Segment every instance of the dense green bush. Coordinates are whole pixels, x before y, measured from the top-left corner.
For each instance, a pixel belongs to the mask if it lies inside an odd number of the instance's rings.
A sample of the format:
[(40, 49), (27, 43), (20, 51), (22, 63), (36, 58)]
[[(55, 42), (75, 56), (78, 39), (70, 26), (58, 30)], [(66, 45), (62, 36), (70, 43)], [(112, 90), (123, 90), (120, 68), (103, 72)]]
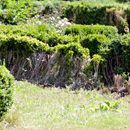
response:
[[(129, 75), (130, 71), (130, 50), (130, 34), (122, 35), (120, 35), (114, 39), (110, 39), (107, 37), (103, 35), (95, 34), (89, 34), (81, 40), (81, 44), (83, 47), (87, 47), (89, 49), (91, 57), (95, 56), (95, 54), (101, 56), (101, 59), (100, 57), (96, 57), (96, 61), (97, 59), (99, 61), (100, 59), (104, 61), (103, 62), (99, 64), (98, 69), (99, 77), (101, 77), (102, 81), (108, 84), (112, 84), (112, 79), (114, 74), (125, 74)], [(85, 74), (91, 73), (95, 71), (94, 70), (93, 64), (90, 64), (90, 65), (86, 67)], [(93, 61), (93, 58), (92, 59)]]
[(116, 5), (107, 5), (94, 3), (82, 2), (72, 2), (68, 4), (67, 3), (64, 12), (64, 16), (68, 18), (69, 20), (75, 22), (73, 23), (82, 24), (93, 24), (110, 25), (116, 25), (119, 30), (120, 33), (125, 32), (125, 28), (128, 27), (127, 19), (126, 16), (127, 14), (126, 7), (120, 6), (118, 4)]
[[(124, 35), (117, 38), (112, 41), (112, 42), (109, 46), (109, 51), (106, 56), (106, 58), (107, 68), (110, 73), (114, 73), (118, 74), (129, 73), (130, 71), (130, 66), (129, 68), (130, 62), (130, 58), (129, 60), (130, 54), (130, 34), (126, 34), (128, 35)], [(103, 67), (105, 67), (104, 65)]]
[(14, 78), (13, 77), (10, 73), (5, 67), (6, 66), (0, 66), (0, 120), (1, 118), (8, 110), (11, 106), (12, 104), (12, 98), (13, 86), (13, 82)]
[(84, 72), (88, 78), (93, 79), (93, 84), (94, 82), (93, 86), (96, 87), (100, 86), (101, 85), (97, 82), (100, 82), (97, 80), (101, 80), (106, 75), (106, 71), (105, 74), (102, 69), (103, 67), (107, 65), (107, 61), (108, 55), (110, 51), (110, 47), (112, 42), (112, 39), (109, 38), (104, 35), (100, 34), (88, 34), (87, 36), (82, 38), (81, 42), (80, 42), (83, 47), (88, 48), (90, 52), (91, 60), (90, 64), (87, 64), (84, 70)]
[(39, 40), (40, 41), (47, 43), (48, 45), (52, 47), (57, 45), (58, 44), (66, 44), (70, 42), (77, 42), (79, 37), (78, 36), (74, 36), (74, 37), (70, 35), (62, 35), (58, 34), (54, 28), (49, 26), (50, 25), (45, 24), (41, 25), (30, 25), (24, 24), (26, 25), (0, 25), (0, 34), (14, 35), (23, 36), (30, 36)]
[(130, 55), (130, 34), (126, 34), (128, 35), (123, 35), (121, 38), (120, 42), (116, 51), (116, 55), (117, 54), (119, 58), (118, 58), (120, 62), (119, 61), (120, 65), (118, 65), (118, 68), (122, 68), (122, 71), (126, 72), (130, 72), (130, 66), (129, 68), (130, 62), (130, 57), (129, 59)]
[(6, 25), (2, 24), (4, 25), (0, 25), (0, 34), (7, 34), (11, 35), (14, 34), (22, 36), (30, 36), (34, 38), (36, 38), (41, 41), (43, 42), (47, 42), (46, 41), (50, 35), (53, 35), (51, 34), (56, 33), (54, 29), (55, 28), (53, 28), (46, 24), (40, 25), (26, 24), (22, 25), (24, 24), (20, 25)]
[(105, 35), (97, 34), (90, 34), (88, 35), (84, 38), (81, 40), (81, 45), (84, 47), (89, 49), (90, 50), (90, 54), (91, 56), (95, 54), (98, 54), (102, 55), (107, 54), (107, 53), (109, 50), (109, 46), (111, 43), (111, 42), (110, 38), (106, 37)]
[[(75, 57), (77, 57), (84, 58), (89, 56), (89, 50), (87, 48), (83, 48), (79, 43), (68, 43), (70, 44), (63, 45), (59, 44), (59, 45), (55, 47), (57, 52), (61, 54), (59, 55), (63, 55), (66, 56), (70, 54), (74, 54), (72, 55)], [(71, 50), (71, 53), (70, 52)]]
[(115, 37), (119, 34), (116, 32), (118, 32), (116, 28), (111, 26), (99, 25), (79, 25), (73, 24), (75, 25), (68, 26), (65, 30), (65, 34), (79, 35), (84, 36), (88, 35), (89, 34), (102, 34), (111, 38)]
[(4, 25), (0, 25), (0, 34), (15, 35), (13, 34), (20, 36), (30, 36), (37, 39), (38, 40), (46, 43), (50, 46), (53, 47), (51, 46), (56, 46), (58, 44), (67, 44), (69, 42), (77, 41), (75, 40), (79, 38), (75, 38), (77, 37), (73, 38), (72, 36), (66, 36), (58, 34), (54, 28), (46, 24), (38, 25), (30, 25), (26, 24), (22, 25), (6, 25), (2, 24)]
[(100, 4), (95, 3), (81, 2), (72, 2), (68, 4), (66, 4), (66, 5), (64, 13), (66, 17), (75, 22), (75, 23), (86, 24), (109, 24), (107, 20), (108, 20), (106, 16), (107, 13), (107, 9), (114, 8), (116, 9), (114, 10), (119, 10), (123, 8), (117, 5), (113, 6)]
[(25, 21), (33, 15), (34, 11), (32, 0), (27, 0), (29, 1), (23, 0), (3, 0), (1, 1), (0, 2), (1, 7), (0, 10), (0, 20), (2, 23), (9, 24), (16, 24), (20, 22), (24, 22)]
[(8, 53), (8, 51), (13, 51), (14, 55), (15, 53), (19, 55), (26, 56), (30, 55), (31, 53), (38, 52), (50, 52), (51, 50), (48, 46), (48, 45), (42, 42), (41, 42), (38, 40), (37, 39), (26, 36), (10, 35), (0, 34), (0, 49), (1, 53)]
[(71, 42), (78, 42), (80, 38), (79, 36), (65, 35), (61, 35), (56, 33), (52, 33), (54, 34), (49, 35), (47, 41), (46, 39), (46, 43), (50, 46), (56, 46), (58, 44), (67, 44)]
[(103, 6), (99, 4), (100, 5), (92, 4), (94, 3), (78, 2), (73, 2), (68, 4), (67, 3), (66, 8), (64, 12), (65, 16), (66, 17), (76, 23), (85, 24), (98, 24), (96, 23), (102, 24), (106, 24), (105, 15), (106, 11), (106, 7)]

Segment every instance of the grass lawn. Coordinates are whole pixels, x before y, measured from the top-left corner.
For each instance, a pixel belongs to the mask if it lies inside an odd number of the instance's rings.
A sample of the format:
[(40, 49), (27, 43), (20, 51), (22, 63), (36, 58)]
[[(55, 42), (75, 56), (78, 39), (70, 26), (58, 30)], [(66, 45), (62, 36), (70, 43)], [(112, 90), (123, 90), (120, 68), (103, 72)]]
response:
[[(46, 88), (44, 89), (26, 82), (15, 82), (14, 104), (9, 112), (6, 116), (4, 120), (0, 124), (1, 128), (0, 130), (130, 130), (130, 95), (124, 98), (117, 101), (110, 94), (106, 95), (101, 95), (99, 92), (93, 91), (90, 92), (81, 90), (79, 91), (70, 91), (67, 89), (62, 89), (62, 90), (54, 88)], [(118, 105), (113, 107), (108, 108), (103, 105), (104, 107), (99, 107), (99, 104), (104, 104), (106, 101), (114, 104), (114, 103), (118, 102)]]

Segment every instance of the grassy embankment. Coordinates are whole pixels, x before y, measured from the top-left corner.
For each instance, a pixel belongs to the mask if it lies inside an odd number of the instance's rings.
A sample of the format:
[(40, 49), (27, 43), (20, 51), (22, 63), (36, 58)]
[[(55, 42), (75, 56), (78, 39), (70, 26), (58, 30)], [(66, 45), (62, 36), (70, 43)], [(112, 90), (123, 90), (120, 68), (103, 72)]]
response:
[[(95, 91), (90, 92), (88, 91), (70, 91), (66, 89), (46, 88), (44, 89), (26, 82), (15, 82), (14, 103), (12, 108), (1, 123), (0, 125), (2, 130), (129, 130), (130, 126), (130, 96), (124, 98), (117, 101), (109, 94), (107, 95), (103, 95)], [(107, 106), (105, 102), (109, 102), (111, 106)]]

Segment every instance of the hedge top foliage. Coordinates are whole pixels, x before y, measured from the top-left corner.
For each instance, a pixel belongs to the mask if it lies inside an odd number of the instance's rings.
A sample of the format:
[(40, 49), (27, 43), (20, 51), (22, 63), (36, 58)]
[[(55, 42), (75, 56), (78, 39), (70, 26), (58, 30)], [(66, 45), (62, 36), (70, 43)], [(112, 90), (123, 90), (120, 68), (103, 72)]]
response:
[(41, 51), (45, 52), (50, 53), (51, 51), (50, 47), (46, 44), (34, 38), (33, 38), (26, 36), (10, 35), (8, 35), (0, 34), (0, 50), (4, 51), (3, 52), (5, 51), (1, 50), (6, 48), (7, 51), (12, 50), (15, 52), (16, 52), (20, 55), (24, 55), (22, 56), (28, 55), (34, 52), (41, 52), (39, 51), (43, 52)]
[(9, 25), (1, 24), (0, 27), (0, 32), (3, 33), (1, 32), (6, 33), (12, 33), (24, 35), (27, 34), (25, 35), (29, 34), (33, 34), (34, 32), (34, 35), (37, 31), (37, 34), (39, 30), (41, 32), (39, 33), (44, 32), (48, 32), (53, 30), (54, 32), (54, 28), (53, 28), (46, 24), (39, 25), (31, 24), (27, 24), (13, 25)]
[(53, 47), (57, 45), (58, 44), (66, 44), (70, 42), (77, 42), (79, 37), (77, 36), (73, 37), (72, 35), (60, 35), (60, 34), (56, 32), (54, 28), (46, 24), (40, 25), (27, 25), (29, 24), (21, 25), (2, 25), (4, 24), (0, 25), (0, 34), (7, 34), (9, 37), (9, 35), (13, 35), (15, 34), (19, 36), (30, 36), (39, 40), (43, 42), (48, 44), (51, 47)]
[(1, 0), (0, 3), (0, 18), (2, 23), (9, 24), (13, 24), (13, 25), (18, 23), (21, 22), (25, 22), (29, 17), (30, 19), (33, 13), (34, 15), (35, 10), (33, 5), (32, 0)]
[(118, 31), (116, 27), (111, 26), (99, 25), (87, 25), (73, 24), (75, 25), (68, 26), (65, 30), (65, 34), (79, 35), (84, 36), (88, 35), (89, 34), (102, 34), (107, 36), (111, 38), (112, 37), (114, 37), (118, 35)]
[(112, 3), (112, 4), (109, 2), (105, 3), (99, 2), (94, 2), (96, 1), (92, 2), (94, 1), (89, 2), (85, 1), (87, 2), (83, 1), (75, 1), (71, 2), (67, 2), (65, 5), (65, 8), (70, 7), (68, 6), (74, 7), (87, 6), (91, 8), (95, 8), (108, 7), (115, 7), (120, 9), (121, 8), (127, 8), (127, 4), (126, 4), (122, 3), (124, 4), (116, 3), (117, 4)]
[(126, 34), (121, 37), (121, 41), (122, 45), (130, 46), (130, 34)]
[(55, 32), (54, 28), (53, 28), (46, 24), (38, 25), (31, 24), (17, 25), (6, 25), (2, 24), (4, 25), (0, 25), (0, 34), (10, 34), (8, 35), (16, 34), (22, 36), (30, 36), (36, 38), (41, 41), (45, 42), (46, 40), (46, 39), (48, 32), (50, 36), (50, 33), (53, 33), (51, 32), (55, 33)]
[(65, 42), (65, 44), (69, 42), (70, 41), (71, 41), (70, 39), (64, 36), (59, 35), (61, 34), (56, 33), (56, 31), (53, 27), (46, 24), (39, 25), (29, 24), (26, 24), (22, 25), (0, 25), (0, 34), (14, 35), (15, 34), (21, 36), (30, 36), (39, 40), (43, 42), (48, 44), (48, 45), (52, 47), (58, 44), (58, 43), (62, 44), (62, 43), (64, 44)]
[(89, 49), (90, 51), (91, 56), (94, 54), (106, 54), (109, 50), (109, 45), (111, 44), (112, 40), (104, 35), (98, 34), (89, 34), (81, 40), (81, 45), (84, 47)]
[(127, 32), (126, 28), (128, 28), (127, 14), (130, 14), (129, 11), (128, 5), (118, 4), (113, 5), (97, 3), (81, 2), (72, 2), (68, 4), (67, 3), (64, 10), (64, 14), (63, 16), (68, 18), (69, 20), (75, 22), (73, 23), (81, 24), (85, 24), (89, 25), (93, 24), (108, 25), (115, 25), (118, 29), (120, 33), (122, 33)]
[(73, 52), (73, 56), (77, 57), (84, 58), (89, 56), (89, 49), (85, 48), (84, 48), (78, 43), (68, 43), (70, 44), (62, 45), (60, 44), (56, 46), (56, 50), (59, 54), (60, 52), (60, 55), (68, 55), (66, 54), (71, 52), (69, 51)]
[(46, 42), (49, 46), (53, 47), (59, 44), (67, 44), (73, 42), (78, 42), (80, 38), (79, 36), (65, 35), (61, 35), (59, 34), (55, 33), (51, 35), (48, 35), (48, 38)]

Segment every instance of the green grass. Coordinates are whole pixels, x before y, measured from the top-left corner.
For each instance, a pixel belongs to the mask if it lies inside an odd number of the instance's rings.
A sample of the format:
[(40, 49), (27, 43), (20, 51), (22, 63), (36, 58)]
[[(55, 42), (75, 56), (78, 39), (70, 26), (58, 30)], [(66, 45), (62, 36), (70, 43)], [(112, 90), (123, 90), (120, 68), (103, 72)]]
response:
[[(130, 96), (124, 98), (118, 101), (115, 101), (112, 95), (102, 95), (98, 92), (94, 91), (89, 92), (81, 90), (79, 91), (70, 91), (66, 89), (46, 88), (44, 89), (26, 82), (15, 82), (14, 103), (11, 110), (9, 112), (5, 117), (3, 121), (0, 123), (1, 129), (6, 130), (129, 130), (130, 126)], [(113, 102), (120, 102), (119, 109), (101, 110), (96, 110), (95, 107), (99, 106), (100, 103), (106, 101)], [(87, 106), (91, 106), (89, 110)], [(94, 108), (94, 111), (90, 111), (93, 110)]]

